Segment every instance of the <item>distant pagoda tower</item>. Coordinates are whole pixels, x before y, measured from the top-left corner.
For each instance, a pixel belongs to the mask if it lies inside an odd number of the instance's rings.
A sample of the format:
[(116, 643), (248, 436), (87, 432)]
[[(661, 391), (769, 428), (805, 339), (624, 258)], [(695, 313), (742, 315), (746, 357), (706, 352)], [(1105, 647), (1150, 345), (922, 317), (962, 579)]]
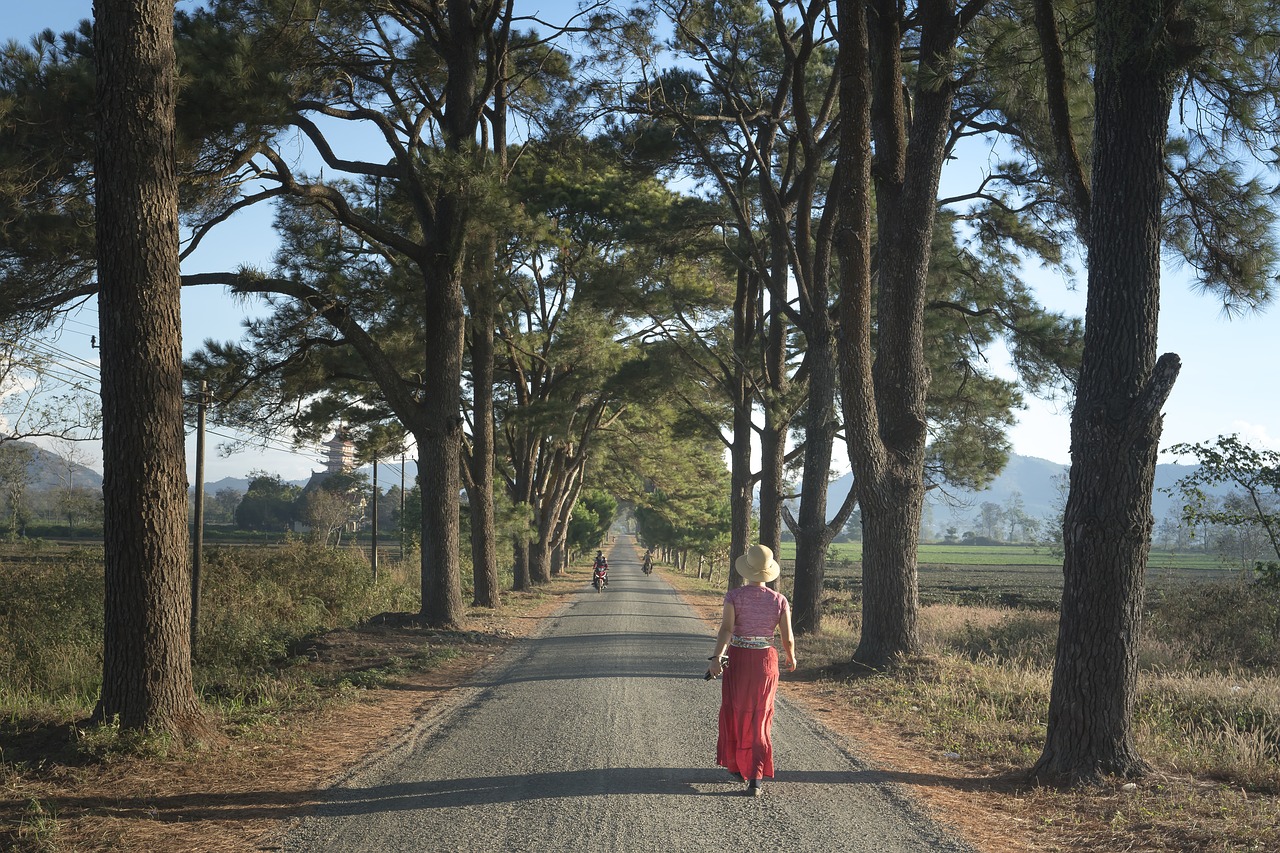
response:
[(340, 426), (332, 439), (326, 442), (326, 474), (332, 474), (349, 472), (355, 468), (355, 445), (348, 430), (344, 427)]

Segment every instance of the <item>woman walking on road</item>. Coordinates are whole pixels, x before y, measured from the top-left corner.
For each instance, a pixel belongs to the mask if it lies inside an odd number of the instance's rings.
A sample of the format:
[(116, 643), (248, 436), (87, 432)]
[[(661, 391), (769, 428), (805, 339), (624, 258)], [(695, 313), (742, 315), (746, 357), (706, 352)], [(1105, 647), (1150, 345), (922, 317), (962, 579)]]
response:
[(773, 644), (775, 632), (780, 634), (788, 671), (794, 671), (797, 665), (789, 602), (786, 597), (765, 585), (779, 577), (780, 568), (769, 547), (757, 544), (752, 546), (734, 564), (745, 584), (727, 592), (710, 671), (712, 677), (723, 676), (716, 762), (735, 776), (748, 782), (746, 794), (758, 797), (762, 792), (762, 779), (774, 777), (771, 729), (779, 672), (779, 655)]

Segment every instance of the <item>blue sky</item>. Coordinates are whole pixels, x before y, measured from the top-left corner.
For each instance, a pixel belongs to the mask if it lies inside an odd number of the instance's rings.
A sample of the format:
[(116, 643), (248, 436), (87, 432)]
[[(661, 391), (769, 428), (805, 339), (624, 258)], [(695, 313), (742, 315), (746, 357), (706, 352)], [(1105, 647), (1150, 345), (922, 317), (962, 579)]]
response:
[[(1280, 450), (1280, 395), (1275, 393), (1280, 316), (1276, 310), (1234, 319), (1225, 319), (1215, 299), (1196, 293), (1187, 274), (1176, 268), (1167, 268), (1162, 287), (1160, 351), (1179, 353), (1183, 368), (1166, 408), (1162, 447), (1179, 442), (1208, 441), (1220, 434), (1239, 433), (1252, 444)], [(184, 266), (184, 272), (234, 268), (242, 264), (268, 265), (273, 248), (268, 209), (245, 213), (222, 226)], [(1011, 434), (1015, 452), (1063, 463), (1069, 462), (1069, 415), (1064, 404), (1031, 400)], [(184, 346), (191, 351), (207, 338), (236, 338), (245, 307), (218, 288), (189, 290), (183, 297)], [(0, 39), (26, 42), (32, 34), (47, 27), (59, 32), (92, 15), (92, 0), (44, 0), (38, 3), (8, 3), (0, 27)], [(205, 463), (208, 482), (262, 468), (295, 479), (322, 467), (317, 449), (289, 451), (282, 449), (241, 453), (225, 458), (211, 451)], [(1080, 315), (1084, 312), (1084, 280), (1074, 288), (1059, 278), (1033, 270), (1028, 275), (1046, 306)], [(67, 325), (56, 346), (76, 359), (94, 360), (88, 337), (96, 331), (96, 315), (88, 308)], [(565, 0), (516, 0), (521, 12), (571, 6)], [(982, 164), (964, 161), (952, 168), (973, 170)], [(214, 436), (210, 447), (222, 440)]]

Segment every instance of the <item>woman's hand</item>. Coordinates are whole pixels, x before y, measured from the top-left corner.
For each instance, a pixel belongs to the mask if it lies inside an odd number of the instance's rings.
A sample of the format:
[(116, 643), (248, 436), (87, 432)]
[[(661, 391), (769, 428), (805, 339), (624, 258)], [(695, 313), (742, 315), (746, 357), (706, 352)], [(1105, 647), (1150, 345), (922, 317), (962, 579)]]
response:
[(713, 657), (709, 670), (712, 678), (717, 678), (721, 676), (726, 668), (727, 658), (723, 657)]
[(793, 649), (786, 653), (788, 671), (793, 672), (797, 669), (797, 659)]

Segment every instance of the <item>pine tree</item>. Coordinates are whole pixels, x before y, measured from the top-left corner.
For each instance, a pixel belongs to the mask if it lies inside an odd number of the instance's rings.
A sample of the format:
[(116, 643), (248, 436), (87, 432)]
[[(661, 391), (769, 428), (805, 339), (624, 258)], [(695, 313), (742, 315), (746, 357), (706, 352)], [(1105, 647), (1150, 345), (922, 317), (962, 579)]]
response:
[(95, 27), (98, 126), (95, 187), (102, 380), (105, 531), (105, 582), (103, 685), (94, 718), (128, 728), (160, 731), (188, 741), (209, 734), (192, 683), (190, 636), (190, 584), (187, 560), (187, 505), (182, 405), (178, 208), (175, 139), (176, 70), (173, 46), (173, 0), (98, 0)]
[[(1181, 367), (1175, 353), (1156, 357), (1162, 231), (1187, 256), (1205, 285), (1220, 292), (1228, 306), (1259, 305), (1269, 297), (1276, 247), (1257, 222), (1274, 220), (1255, 180), (1242, 176), (1231, 140), (1246, 152), (1273, 133), (1263, 118), (1274, 105), (1275, 86), (1265, 85), (1274, 51), (1274, 13), (1263, 9), (1152, 0), (1096, 2), (1092, 146), (1087, 160), (1075, 145), (1066, 70), (1069, 45), (1059, 39), (1055, 10), (1046, 2), (1036, 3), (1036, 24), (1046, 62), (1053, 145), (1067, 203), (1088, 251), (1089, 276), (1084, 353), (1071, 423), (1072, 463), (1064, 521), (1064, 591), (1045, 746), (1033, 773), (1042, 778), (1095, 783), (1108, 774), (1138, 776), (1148, 768), (1136, 749), (1132, 721), (1137, 695), (1137, 642), (1141, 634), (1146, 562), (1152, 529), (1151, 498), (1163, 407)], [(1170, 137), (1169, 119), (1176, 90), (1192, 96), (1212, 91), (1194, 127)]]

